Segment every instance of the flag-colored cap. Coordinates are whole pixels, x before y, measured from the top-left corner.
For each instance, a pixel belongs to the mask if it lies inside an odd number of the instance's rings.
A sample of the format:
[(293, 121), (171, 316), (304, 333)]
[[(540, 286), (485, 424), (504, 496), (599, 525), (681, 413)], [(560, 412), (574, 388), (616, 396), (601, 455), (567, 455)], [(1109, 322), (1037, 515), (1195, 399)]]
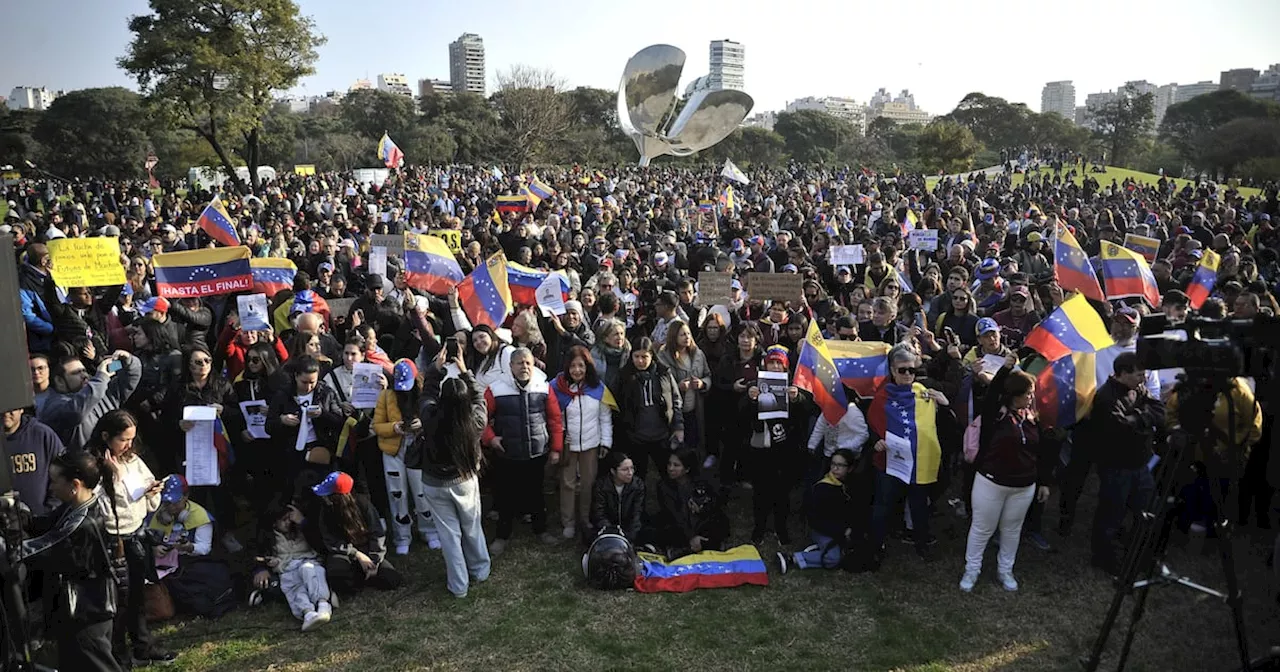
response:
[(312, 487), (312, 491), (318, 496), (324, 497), (336, 494), (349, 494), (353, 488), (354, 482), (351, 476), (341, 471), (336, 471), (331, 473), (320, 483)]

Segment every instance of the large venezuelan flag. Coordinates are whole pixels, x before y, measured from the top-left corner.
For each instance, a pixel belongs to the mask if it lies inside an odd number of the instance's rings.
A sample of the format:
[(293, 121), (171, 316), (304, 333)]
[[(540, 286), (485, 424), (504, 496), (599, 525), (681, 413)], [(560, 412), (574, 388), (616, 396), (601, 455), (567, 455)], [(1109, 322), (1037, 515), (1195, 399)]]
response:
[(886, 473), (910, 485), (922, 485), (936, 482), (941, 460), (941, 453), (936, 424), (937, 404), (928, 394), (928, 390), (921, 383), (913, 383), (911, 387), (890, 383), (878, 389), (867, 414), (868, 427), (877, 435), (884, 438), (889, 449), (875, 456), (877, 466), (884, 466)]
[(1046, 427), (1068, 428), (1081, 420), (1088, 414), (1097, 389), (1096, 370), (1096, 354), (1091, 352), (1073, 352), (1067, 356), (1051, 362), (1038, 357), (1028, 365), (1027, 372), (1037, 377), (1036, 402), (1041, 424)]
[(667, 561), (660, 555), (645, 553), (637, 554), (642, 563), (635, 580), (635, 589), (639, 592), (687, 592), (702, 588), (722, 588), (749, 585), (768, 586), (767, 568), (759, 552), (754, 546), (742, 545), (726, 551), (706, 551)]
[(1107, 241), (1102, 241), (1100, 255), (1107, 300), (1130, 297), (1141, 297), (1153, 308), (1159, 307), (1161, 298), (1156, 280), (1145, 259), (1138, 253)]
[(874, 396), (875, 391), (888, 376), (888, 362), (887, 355), (891, 347), (890, 344), (879, 342), (828, 341), (826, 345), (842, 383), (846, 387), (853, 390), (862, 398), (870, 398)]
[(217, 295), (249, 290), (253, 289), (253, 276), (250, 264), (250, 253), (247, 247), (237, 246), (156, 254), (153, 258), (157, 288), (160, 295), (166, 298), (191, 298)]
[(263, 293), (269, 298), (281, 291), (291, 290), (297, 269), (294, 263), (287, 258), (269, 257), (267, 258), (254, 258), (250, 261), (253, 278), (253, 288), (255, 292)]
[(1190, 300), (1191, 309), (1199, 309), (1212, 292), (1216, 282), (1218, 269), (1221, 260), (1220, 255), (1212, 250), (1204, 250), (1202, 258), (1187, 288), (1186, 293)]
[(197, 225), (211, 238), (222, 245), (230, 247), (237, 246), (241, 244), (234, 222), (219, 197), (215, 195), (211, 201), (202, 212), (197, 221)]
[(406, 233), (404, 257), (407, 282), (412, 287), (429, 293), (441, 295), (448, 293), (449, 289), (459, 284), (464, 278), (459, 264), (443, 239), (425, 234)]
[(1070, 297), (1047, 318), (1034, 328), (1024, 341), (1024, 345), (1034, 349), (1050, 361), (1055, 361), (1075, 352), (1085, 352), (1092, 353), (1114, 344), (1099, 315), (1081, 294), (1077, 294)]
[(794, 381), (798, 388), (809, 391), (829, 424), (834, 425), (840, 421), (847, 411), (847, 400), (841, 378), (825, 340), (818, 329), (815, 321), (810, 321), (805, 341), (801, 346)]
[[(552, 272), (535, 269), (513, 262), (508, 261), (506, 265), (511, 296), (512, 301), (517, 305), (528, 306), (537, 306), (536, 295), (536, 290)], [(556, 272), (560, 282), (562, 298), (568, 300), (570, 289), (570, 282), (565, 274)]]
[(496, 329), (504, 322), (507, 315), (511, 312), (513, 303), (509, 286), (507, 268), (504, 255), (500, 252), (493, 255), (482, 265), (478, 267), (458, 285), (458, 298), (461, 306), (473, 326), (484, 324)]
[(1054, 267), (1055, 279), (1064, 290), (1079, 292), (1088, 298), (1098, 301), (1104, 301), (1103, 293), (1094, 269), (1088, 258), (1070, 231), (1060, 224), (1057, 228), (1054, 245)]
[(526, 194), (520, 194), (516, 195), (506, 195), (498, 196), (495, 200), (495, 210), (502, 214), (524, 212), (529, 209), (530, 203)]

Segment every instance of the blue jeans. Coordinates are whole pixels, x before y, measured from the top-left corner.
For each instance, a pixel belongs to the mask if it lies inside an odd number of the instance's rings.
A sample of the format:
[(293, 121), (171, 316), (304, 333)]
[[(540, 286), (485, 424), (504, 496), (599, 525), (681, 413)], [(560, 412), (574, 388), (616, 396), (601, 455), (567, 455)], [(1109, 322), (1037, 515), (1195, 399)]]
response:
[(877, 471), (874, 502), (872, 509), (872, 531), (874, 548), (881, 548), (887, 535), (887, 521), (890, 514), (896, 507), (905, 490), (914, 528), (913, 535), (917, 547), (926, 546), (929, 536), (928, 485), (908, 485), (895, 477)]
[(815, 550), (810, 550), (794, 553), (793, 555), (796, 566), (802, 569), (817, 568), (833, 569), (838, 567), (842, 556), (842, 549), (840, 541), (811, 530), (810, 535), (811, 542), (819, 548)]
[(1127, 512), (1132, 512), (1136, 515), (1149, 503), (1155, 488), (1152, 473), (1144, 467), (1130, 468), (1098, 467), (1099, 480), (1098, 505), (1095, 513), (1092, 537), (1092, 563), (1112, 572), (1120, 570), (1119, 561), (1123, 550), (1118, 538)]

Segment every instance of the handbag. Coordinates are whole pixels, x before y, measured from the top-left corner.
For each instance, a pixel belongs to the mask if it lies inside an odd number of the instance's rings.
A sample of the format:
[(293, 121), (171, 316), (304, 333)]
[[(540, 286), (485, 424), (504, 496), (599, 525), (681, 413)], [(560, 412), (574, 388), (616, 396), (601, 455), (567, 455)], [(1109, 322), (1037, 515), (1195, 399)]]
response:
[(166, 586), (162, 583), (148, 583), (143, 587), (144, 597), (144, 614), (147, 622), (163, 621), (172, 618), (175, 614), (175, 607), (171, 596)]

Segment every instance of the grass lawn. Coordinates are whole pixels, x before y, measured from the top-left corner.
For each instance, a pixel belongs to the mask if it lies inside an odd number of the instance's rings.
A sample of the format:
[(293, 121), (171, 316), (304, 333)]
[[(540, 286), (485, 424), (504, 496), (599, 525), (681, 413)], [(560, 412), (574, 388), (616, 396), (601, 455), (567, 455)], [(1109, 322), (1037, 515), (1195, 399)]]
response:
[[(1113, 178), (1118, 184), (1127, 179), (1134, 179), (1140, 183), (1154, 185), (1160, 180), (1160, 176), (1155, 174), (1108, 166), (1104, 173), (1085, 173), (1095, 178), (1102, 187), (1108, 186)], [(1248, 187), (1239, 187), (1238, 191), (1245, 198), (1262, 195), (1260, 189)], [(1187, 183), (1195, 184), (1190, 180), (1175, 178), (1170, 178), (1180, 190)], [(1014, 186), (1021, 185), (1026, 177), (1022, 174), (1014, 174), (1013, 179)], [(928, 178), (928, 183), (931, 188), (936, 183), (938, 178)], [(1077, 175), (1074, 182), (1079, 185), (1083, 179), (1084, 175)], [(1045, 169), (1040, 174), (1051, 174), (1049, 170)]]
[[(973, 595), (958, 592), (966, 526), (949, 514), (936, 518), (938, 561), (926, 565), (908, 545), (892, 540), (884, 567), (876, 575), (814, 570), (780, 576), (770, 562), (770, 586), (653, 595), (630, 592), (601, 593), (583, 586), (576, 546), (542, 547), (521, 524), (507, 553), (496, 560), (490, 581), (471, 587), (468, 599), (456, 600), (446, 592), (440, 555), (416, 544), (410, 556), (393, 560), (408, 578), (406, 586), (392, 593), (369, 593), (342, 601), (331, 625), (303, 635), (283, 604), (269, 603), (253, 610), (240, 609), (217, 621), (196, 620), (155, 626), (161, 644), (180, 652), (175, 670), (451, 670), (740, 669), (961, 670), (1071, 670), (1089, 647), (1111, 596), (1110, 581), (1088, 568), (1087, 524), (1055, 554), (1022, 545), (1017, 570), (1022, 592), (1007, 594), (994, 580), (994, 553), (988, 553), (986, 571)], [(1235, 668), (1226, 607), (1182, 588), (1165, 588), (1151, 594), (1128, 670), (1222, 670)], [(1257, 532), (1240, 543), (1242, 576), (1255, 655), (1275, 640), (1278, 620), (1264, 563), (1271, 536)], [(1213, 586), (1222, 586), (1212, 542), (1191, 556), (1177, 540), (1169, 561), (1178, 569)], [(750, 499), (740, 495), (731, 504), (737, 542), (746, 543)], [(764, 549), (770, 558), (777, 545), (770, 540)], [(1046, 527), (1056, 524), (1056, 513), (1048, 513)]]

